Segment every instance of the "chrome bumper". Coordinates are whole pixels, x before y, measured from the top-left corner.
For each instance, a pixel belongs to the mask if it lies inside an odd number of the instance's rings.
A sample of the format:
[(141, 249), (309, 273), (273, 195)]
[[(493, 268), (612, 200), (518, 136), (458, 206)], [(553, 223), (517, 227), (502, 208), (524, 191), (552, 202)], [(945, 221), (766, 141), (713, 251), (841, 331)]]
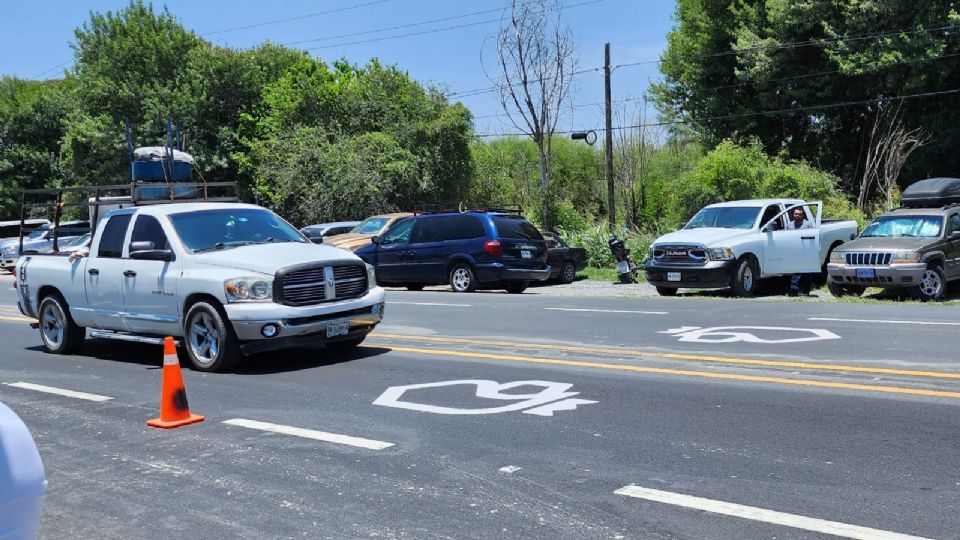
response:
[[(919, 284), (926, 267), (926, 263), (914, 263), (883, 266), (850, 266), (842, 264), (827, 264), (828, 277), (830, 281), (840, 285), (858, 285), (880, 287), (910, 286)], [(873, 277), (865, 276), (863, 271), (858, 276), (858, 270), (873, 270)]]

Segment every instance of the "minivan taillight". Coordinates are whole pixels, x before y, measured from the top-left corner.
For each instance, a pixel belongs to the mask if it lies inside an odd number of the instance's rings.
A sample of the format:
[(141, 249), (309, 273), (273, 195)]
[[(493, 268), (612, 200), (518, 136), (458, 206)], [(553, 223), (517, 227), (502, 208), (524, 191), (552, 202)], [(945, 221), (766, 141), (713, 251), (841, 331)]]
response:
[(484, 243), (484, 250), (494, 257), (498, 257), (498, 258), (502, 256), (502, 248), (501, 243), (497, 240), (489, 240)]

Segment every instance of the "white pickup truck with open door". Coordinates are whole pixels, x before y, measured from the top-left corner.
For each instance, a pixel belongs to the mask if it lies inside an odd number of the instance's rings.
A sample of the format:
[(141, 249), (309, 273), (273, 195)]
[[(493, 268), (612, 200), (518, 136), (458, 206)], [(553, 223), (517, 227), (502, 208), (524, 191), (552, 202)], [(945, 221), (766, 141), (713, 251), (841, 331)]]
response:
[[(680, 288), (730, 288), (739, 296), (755, 295), (759, 279), (798, 273), (822, 274), (832, 249), (856, 237), (857, 225), (855, 221), (829, 221), (822, 218), (822, 203), (790, 199), (761, 199), (726, 202), (710, 205), (702, 209), (678, 231), (659, 237), (651, 246), (644, 266), (647, 279), (661, 295), (671, 296)], [(790, 216), (795, 208), (801, 208), (811, 228), (797, 229), (793, 227)]]

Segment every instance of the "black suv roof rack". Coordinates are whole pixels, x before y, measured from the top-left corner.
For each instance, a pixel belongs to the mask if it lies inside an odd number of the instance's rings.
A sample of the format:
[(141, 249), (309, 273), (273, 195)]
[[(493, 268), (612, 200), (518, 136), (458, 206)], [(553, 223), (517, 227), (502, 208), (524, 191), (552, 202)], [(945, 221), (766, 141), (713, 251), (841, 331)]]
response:
[(23, 252), (23, 233), (30, 210), (44, 209), (52, 213), (51, 226), (54, 230), (53, 239), (53, 252), (58, 253), (58, 234), (61, 230), (60, 223), (64, 210), (70, 208), (89, 208), (91, 212), (89, 232), (94, 234), (100, 217), (100, 206), (141, 206), (161, 204), (207, 202), (239, 202), (239, 190), (237, 182), (137, 182), (129, 184), (67, 187), (22, 190), (20, 219), (21, 220), (20, 251)]

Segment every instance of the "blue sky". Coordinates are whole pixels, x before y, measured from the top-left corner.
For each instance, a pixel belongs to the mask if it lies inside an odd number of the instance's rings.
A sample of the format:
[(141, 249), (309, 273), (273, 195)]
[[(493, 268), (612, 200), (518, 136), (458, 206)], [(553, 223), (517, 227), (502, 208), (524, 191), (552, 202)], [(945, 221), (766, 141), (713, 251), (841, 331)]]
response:
[[(185, 26), (216, 44), (243, 49), (267, 40), (306, 49), (324, 61), (343, 57), (360, 65), (373, 57), (400, 67), (417, 80), (436, 84), (452, 93), (491, 86), (482, 65), (492, 66), (493, 52), (489, 39), (498, 30), (498, 12), (462, 16), (504, 7), (508, 0), (275, 0), (271, 2), (248, 0), (170, 0), (153, 4), (156, 10), (166, 5)], [(28, 78), (58, 77), (71, 65), (73, 30), (88, 19), (90, 11), (115, 11), (127, 5), (127, 0), (102, 0), (82, 2), (71, 0), (42, 0), (35, 2), (11, 2), (4, 6), (4, 16), (0, 21), (0, 74)], [(657, 60), (666, 43), (665, 37), (672, 25), (673, 2), (660, 0), (566, 0), (565, 20), (576, 40), (580, 69), (603, 67), (603, 43), (611, 43), (613, 65)], [(558, 124), (560, 130), (602, 127), (603, 76), (600, 71), (577, 76), (571, 101)], [(642, 96), (650, 80), (659, 77), (656, 63), (620, 67), (613, 72), (612, 92), (614, 101)], [(458, 98), (475, 113), (477, 133), (500, 133), (516, 131), (507, 119), (496, 115), (503, 113), (492, 92)], [(338, 38), (333, 37), (424, 22), (456, 16), (448, 20), (387, 31)], [(422, 35), (384, 39), (418, 32)], [(296, 20), (266, 24), (288, 18)]]

